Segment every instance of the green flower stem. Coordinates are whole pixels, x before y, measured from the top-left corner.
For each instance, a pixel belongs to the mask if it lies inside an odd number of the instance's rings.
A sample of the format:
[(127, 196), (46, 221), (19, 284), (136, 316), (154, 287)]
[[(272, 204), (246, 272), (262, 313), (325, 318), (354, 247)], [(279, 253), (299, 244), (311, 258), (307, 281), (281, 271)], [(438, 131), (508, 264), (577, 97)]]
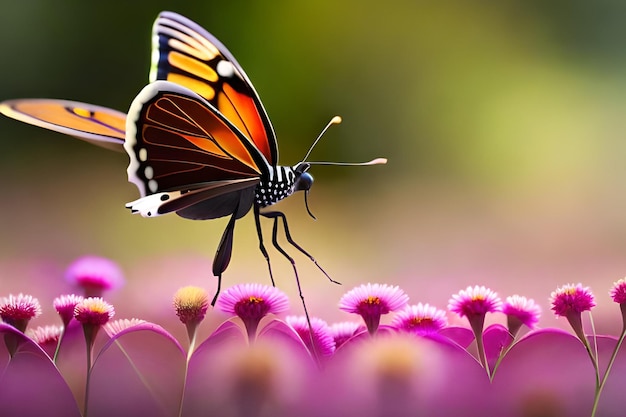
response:
[(60, 350), (60, 348), (65, 336), (67, 328), (68, 327), (64, 325), (61, 333), (57, 342), (57, 343), (53, 357), (53, 361), (56, 366), (57, 362), (57, 361)]
[(619, 338), (610, 358), (606, 371), (602, 377), (600, 383), (597, 387), (592, 410), (591, 417), (595, 417), (601, 394), (604, 387), (608, 379), (608, 376), (616, 359), (624, 340), (626, 337), (626, 323), (625, 323)]

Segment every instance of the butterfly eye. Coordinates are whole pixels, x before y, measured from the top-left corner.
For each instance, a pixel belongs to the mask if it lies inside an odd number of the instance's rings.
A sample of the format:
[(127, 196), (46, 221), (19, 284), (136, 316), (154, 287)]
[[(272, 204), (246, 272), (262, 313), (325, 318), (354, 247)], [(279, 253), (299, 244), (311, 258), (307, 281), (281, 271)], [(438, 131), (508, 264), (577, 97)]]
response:
[(310, 190), (311, 187), (314, 181), (312, 175), (306, 172), (302, 172), (297, 178), (294, 187), (294, 191), (302, 191), (300, 190), (306, 191)]

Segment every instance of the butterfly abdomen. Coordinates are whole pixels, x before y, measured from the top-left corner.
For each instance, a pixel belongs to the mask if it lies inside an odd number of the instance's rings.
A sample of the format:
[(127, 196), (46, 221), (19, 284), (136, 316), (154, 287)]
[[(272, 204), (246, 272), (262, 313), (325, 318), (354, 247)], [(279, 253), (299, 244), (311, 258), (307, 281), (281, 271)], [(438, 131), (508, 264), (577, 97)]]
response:
[(289, 196), (294, 192), (294, 184), (296, 180), (296, 175), (292, 167), (280, 166), (275, 167), (270, 167), (268, 175), (262, 177), (260, 182), (257, 186), (255, 192), (255, 203), (259, 205), (261, 208), (272, 205)]

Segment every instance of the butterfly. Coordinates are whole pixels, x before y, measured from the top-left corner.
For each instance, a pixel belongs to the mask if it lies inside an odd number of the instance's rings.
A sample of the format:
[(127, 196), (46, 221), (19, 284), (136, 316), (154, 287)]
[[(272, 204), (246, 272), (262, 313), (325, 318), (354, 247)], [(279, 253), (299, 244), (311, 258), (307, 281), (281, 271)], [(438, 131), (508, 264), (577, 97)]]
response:
[[(321, 134), (302, 161), (292, 166), (278, 165), (278, 147), (273, 127), (255, 89), (239, 63), (223, 44), (198, 24), (174, 12), (161, 12), (153, 25), (153, 50), (149, 81), (132, 102), (127, 114), (103, 107), (74, 101), (46, 99), (26, 99), (10, 100), (0, 103), (0, 113), (21, 121), (76, 137), (102, 147), (127, 153), (130, 161), (127, 171), (129, 181), (137, 186), (141, 197), (125, 205), (133, 212), (147, 218), (173, 213), (187, 219), (200, 220), (230, 217), (214, 256), (212, 271), (218, 281), (214, 304), (220, 291), (222, 275), (231, 260), (235, 222), (252, 210), (262, 253), (267, 263), (272, 284), (274, 280), (269, 255), (264, 245), (260, 217), (273, 219), (272, 245), (291, 262), (300, 294), (303, 299), (295, 260), (277, 243), (278, 228), (282, 225), (288, 243), (311, 260), (330, 280), (334, 282), (312, 256), (293, 240), (284, 213), (266, 208), (298, 191), (304, 191), (306, 209), (312, 217), (306, 197), (314, 181), (308, 169), (314, 164), (339, 165), (370, 165), (387, 163), (383, 157), (362, 163), (305, 162)], [(322, 132), (341, 120), (335, 116)]]

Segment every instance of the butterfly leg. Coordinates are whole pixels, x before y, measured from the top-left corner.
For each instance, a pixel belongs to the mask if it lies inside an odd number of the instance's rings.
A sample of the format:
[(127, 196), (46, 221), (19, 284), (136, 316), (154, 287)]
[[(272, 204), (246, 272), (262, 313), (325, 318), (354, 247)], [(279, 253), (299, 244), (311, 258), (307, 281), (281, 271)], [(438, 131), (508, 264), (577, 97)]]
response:
[(333, 280), (325, 270), (321, 266), (312, 255), (311, 255), (293, 240), (290, 233), (286, 217), (283, 212), (273, 211), (260, 213), (263, 217), (274, 219), (273, 243), (276, 248), (286, 257), (288, 258), (295, 268), (295, 261), (277, 244), (277, 232), (279, 219), (282, 220), (286, 238), (289, 243), (299, 251), (310, 259), (317, 267), (332, 283), (341, 284), (340, 282)]
[(222, 275), (228, 266), (231, 258), (235, 223), (236, 219), (237, 209), (231, 217), (223, 234), (214, 258), (212, 271), (214, 276), (218, 277), (218, 282), (216, 292), (212, 300), (211, 305), (214, 306), (221, 289), (221, 285)]
[[(296, 265), (295, 260), (279, 245), (277, 237), (278, 233), (278, 219), (282, 216), (286, 225), (286, 220), (284, 214), (280, 212), (273, 212), (259, 213), (258, 209), (255, 206), (255, 213), (274, 220), (272, 238), (273, 246), (284, 256), (289, 260), (292, 265), (296, 281), (298, 292), (301, 299), (305, 317), (308, 325), (312, 353), (319, 365), (320, 361), (320, 358), (316, 348), (313, 331), (310, 318), (302, 290)], [(288, 230), (286, 230), (286, 234), (289, 242), (290, 237), (288, 234)], [(260, 221), (259, 223), (259, 230), (260, 232)]]
[(259, 243), (259, 248), (266, 260), (268, 265), (269, 273), (272, 285), (275, 287), (275, 282), (273, 276), (269, 255), (264, 245), (262, 231), (260, 221), (260, 216), (259, 207), (256, 205), (254, 205), (254, 216)]

